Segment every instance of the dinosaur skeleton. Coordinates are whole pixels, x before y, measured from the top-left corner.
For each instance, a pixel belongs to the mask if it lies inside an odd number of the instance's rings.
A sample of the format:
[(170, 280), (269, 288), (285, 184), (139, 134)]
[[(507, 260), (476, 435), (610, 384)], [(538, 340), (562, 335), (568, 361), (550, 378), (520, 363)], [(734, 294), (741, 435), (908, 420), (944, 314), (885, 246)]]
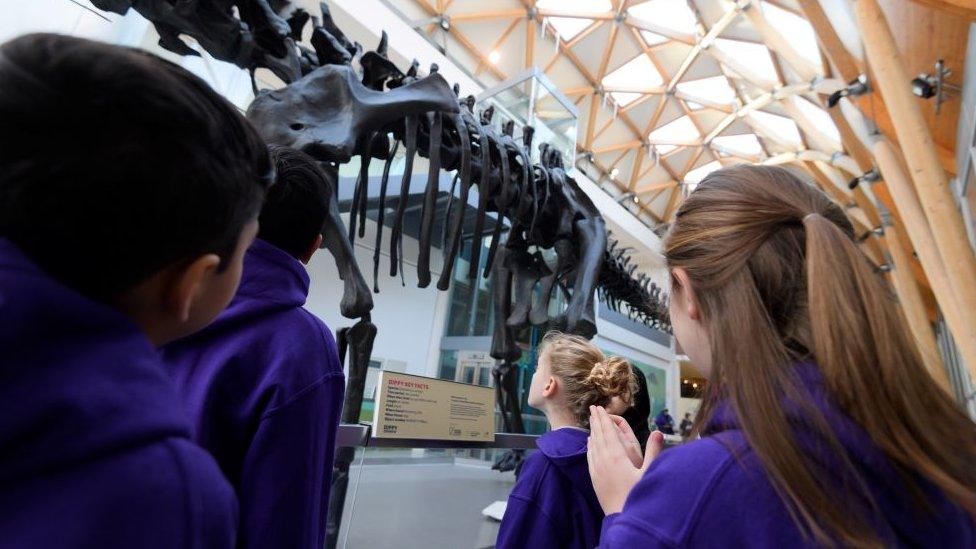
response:
[[(339, 308), (344, 317), (360, 319), (354, 326), (340, 330), (338, 339), (343, 357), (349, 350), (349, 382), (342, 415), (343, 422), (358, 423), (367, 369), (376, 330), (369, 317), (373, 304), (371, 291), (355, 260), (352, 247), (356, 237), (364, 238), (368, 198), (368, 171), (372, 159), (385, 162), (379, 191), (372, 288), (377, 293), (391, 162), (402, 145), (406, 160), (391, 224), (389, 275), (403, 277), (404, 216), (412, 184), (414, 158), (419, 154), (429, 159), (429, 167), (422, 197), (417, 274), (420, 288), (433, 282), (430, 268), (440, 171), (455, 172), (442, 236), (444, 265), (435, 287), (448, 290), (459, 250), (470, 191), (476, 185), (478, 193), (473, 235), (485, 235), (489, 211), (496, 215), (482, 277), (492, 276), (492, 303), (495, 311), (491, 355), (500, 361), (493, 374), (506, 430), (524, 433), (518, 404), (517, 361), (522, 355), (514, 335), (521, 327), (545, 325), (590, 337), (596, 334), (595, 301), (596, 291), (615, 310), (626, 309), (631, 318), (657, 328), (668, 329), (662, 291), (642, 275), (634, 278), (635, 267), (624, 249), (609, 241), (602, 215), (566, 171), (560, 151), (543, 142), (538, 148), (539, 163), (532, 163), (533, 128), (526, 126), (517, 141), (511, 120), (496, 128), (492, 106), (476, 114), (473, 96), (459, 98), (457, 85), (452, 89), (433, 65), (424, 77), (416, 61), (404, 72), (388, 58), (385, 32), (375, 51), (365, 51), (337, 28), (325, 3), (318, 18), (284, 0), (91, 0), (97, 8), (123, 14), (133, 8), (156, 25), (162, 47), (181, 55), (200, 55), (179, 37), (190, 36), (211, 56), (249, 70), (256, 90), (255, 70), (267, 68), (286, 84), (278, 90), (258, 92), (246, 115), (268, 142), (300, 149), (320, 161), (334, 187), (324, 228), (324, 243), (334, 257), (345, 288)], [(347, 229), (343, 227), (338, 208), (338, 166), (355, 156), (361, 159)], [(336, 461), (335, 511), (340, 517), (352, 454), (341, 449)], [(550, 299), (559, 290), (567, 297), (566, 310), (553, 320), (548, 317)], [(481, 247), (475, 245), (467, 277), (479, 277)], [(309, 46), (300, 43), (309, 21), (312, 25)], [(548, 264), (541, 250), (555, 250), (555, 264)]]

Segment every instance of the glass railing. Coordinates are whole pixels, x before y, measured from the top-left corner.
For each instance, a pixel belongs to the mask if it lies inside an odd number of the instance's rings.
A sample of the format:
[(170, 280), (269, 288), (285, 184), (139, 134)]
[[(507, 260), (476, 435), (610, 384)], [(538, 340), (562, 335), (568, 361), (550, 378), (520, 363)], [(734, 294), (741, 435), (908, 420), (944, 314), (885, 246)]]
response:
[(526, 455), (534, 451), (537, 436), (497, 433), (492, 442), (466, 442), (372, 438), (366, 425), (341, 425), (337, 445), (341, 448), (355, 448), (356, 455), (350, 468), (344, 508), (336, 546), (342, 548), (396, 548), (401, 549), (443, 547), (466, 549), (494, 547), (499, 521), (484, 514), (493, 504), (496, 517), (504, 508), (495, 502), (505, 502), (516, 480), (512, 471), (502, 472), (492, 469), (492, 465), (509, 452), (522, 452)]

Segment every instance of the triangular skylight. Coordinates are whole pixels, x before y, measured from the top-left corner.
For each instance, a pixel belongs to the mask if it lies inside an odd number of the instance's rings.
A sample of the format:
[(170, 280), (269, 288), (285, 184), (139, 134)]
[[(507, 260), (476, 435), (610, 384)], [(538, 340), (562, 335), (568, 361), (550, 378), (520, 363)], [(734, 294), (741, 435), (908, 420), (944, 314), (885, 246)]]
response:
[(714, 41), (714, 46), (733, 59), (755, 75), (766, 80), (774, 82), (778, 81), (778, 76), (769, 51), (764, 45), (736, 40), (719, 38)]
[(674, 150), (678, 148), (676, 145), (658, 144), (653, 146), (657, 151), (659, 155), (665, 155)]
[(750, 117), (774, 138), (788, 145), (798, 147), (802, 146), (802, 140), (798, 129), (795, 123), (791, 119), (757, 110), (749, 114)]
[(689, 171), (684, 178), (684, 182), (688, 185), (689, 191), (694, 190), (697, 186), (706, 176), (712, 172), (722, 168), (722, 164), (717, 161), (713, 161), (709, 163)]
[[(604, 13), (613, 9), (610, 0), (537, 0), (536, 8), (582, 13)], [(593, 19), (560, 17), (551, 17), (547, 19), (563, 40), (570, 40), (593, 23)]]
[[(608, 88), (623, 88), (629, 90), (637, 90), (654, 88), (663, 84), (663, 78), (646, 55), (640, 54), (603, 78), (602, 85)], [(628, 92), (610, 92), (619, 105), (624, 106), (640, 97), (640, 93)]]
[(649, 134), (649, 140), (655, 143), (674, 144), (692, 144), (696, 142), (700, 139), (700, 133), (689, 116), (686, 115), (656, 129)]
[(761, 2), (763, 14), (771, 26), (777, 30), (782, 36), (787, 37), (791, 44), (797, 51), (801, 55), (818, 68), (821, 64), (818, 41), (815, 31), (807, 20), (791, 12), (767, 2)]
[(716, 76), (697, 80), (681, 82), (676, 85), (678, 90), (689, 95), (717, 103), (733, 103), (736, 99), (736, 94), (734, 89), (728, 84), (728, 80), (723, 76)]
[(692, 101), (686, 101), (688, 108), (694, 111), (700, 110), (704, 108), (706, 108), (702, 104)]
[(669, 40), (669, 38), (653, 32), (645, 30), (641, 30), (640, 32), (648, 46), (652, 46), (663, 43)]
[(651, 22), (661, 27), (667, 28), (683, 34), (696, 34), (697, 26), (697, 18), (688, 5), (687, 0), (651, 0), (642, 4), (629, 8), (627, 13), (636, 18)]
[(744, 134), (742, 135), (729, 135), (716, 137), (711, 141), (714, 145), (732, 153), (736, 153), (745, 156), (753, 156), (760, 155), (763, 151), (761, 144), (755, 134)]
[(800, 97), (796, 97), (795, 103), (804, 117), (808, 119), (817, 129), (827, 137), (839, 145), (842, 141), (838, 130), (829, 115), (825, 111), (808, 100)]

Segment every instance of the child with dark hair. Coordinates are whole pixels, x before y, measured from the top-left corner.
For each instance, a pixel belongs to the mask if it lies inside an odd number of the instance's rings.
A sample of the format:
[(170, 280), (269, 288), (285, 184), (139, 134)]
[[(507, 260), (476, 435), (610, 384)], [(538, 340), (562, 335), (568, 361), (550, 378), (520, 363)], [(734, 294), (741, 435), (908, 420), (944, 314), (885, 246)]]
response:
[(278, 547), (319, 549), (323, 546), (336, 432), (343, 399), (344, 378), (335, 343), (327, 325), (303, 308), (309, 289), (309, 276), (304, 267), (322, 243), (321, 231), (327, 215), (333, 184), (312, 158), (294, 149), (274, 147), (271, 154), (277, 169), (277, 182), (271, 189), (260, 215), (259, 235), (245, 255), (242, 281), (231, 306), (208, 328), (165, 348), (164, 357), (195, 423), (197, 442), (212, 452), (238, 494), (242, 511), (238, 547)]
[(192, 333), (211, 322), (232, 298), (240, 277), (242, 257), (257, 231), (257, 215), (272, 174), (265, 144), (234, 107), (196, 77), (177, 66), (146, 53), (65, 36), (36, 33), (0, 45), (0, 285), (0, 544), (7, 547), (233, 548), (237, 514), (235, 495), (211, 457), (190, 440), (191, 425), (153, 347)]

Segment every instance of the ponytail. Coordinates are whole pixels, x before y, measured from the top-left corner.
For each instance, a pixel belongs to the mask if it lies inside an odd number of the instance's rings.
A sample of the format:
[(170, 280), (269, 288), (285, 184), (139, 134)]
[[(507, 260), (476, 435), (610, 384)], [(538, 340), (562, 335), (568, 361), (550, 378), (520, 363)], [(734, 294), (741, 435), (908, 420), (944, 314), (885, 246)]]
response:
[[(916, 495), (921, 509), (929, 508), (921, 483), (927, 481), (944, 492), (955, 503), (976, 517), (976, 426), (931, 378), (896, 308), (894, 295), (855, 245), (852, 226), (841, 208), (817, 189), (783, 168), (745, 165), (713, 171), (681, 205), (664, 244), (668, 267), (680, 267), (688, 273), (711, 345), (711, 377), (693, 432), (707, 434), (720, 426), (719, 406), (728, 407), (798, 528), (820, 546), (882, 547), (876, 527), (880, 509), (811, 393), (802, 373), (804, 366), (819, 371), (828, 398), (861, 427), (901, 475), (905, 490)], [(815, 457), (798, 439), (799, 431), (819, 449)]]

